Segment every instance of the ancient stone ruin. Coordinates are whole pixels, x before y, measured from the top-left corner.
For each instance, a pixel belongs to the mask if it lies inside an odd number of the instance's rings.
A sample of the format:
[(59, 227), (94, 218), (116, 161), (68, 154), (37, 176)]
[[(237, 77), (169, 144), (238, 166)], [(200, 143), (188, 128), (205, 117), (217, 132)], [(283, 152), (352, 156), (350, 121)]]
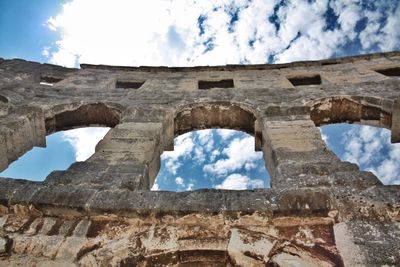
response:
[[(34, 146), (45, 146), (45, 136), (53, 132), (85, 126), (104, 125), (112, 128), (96, 148), (96, 152), (88, 161), (75, 163), (67, 171), (54, 171), (42, 182), (0, 178), (0, 266), (317, 266), (398, 265), (400, 261), (400, 186), (384, 186), (372, 173), (360, 171), (356, 165), (341, 161), (325, 146), (317, 125), (343, 122), (358, 123), (391, 129), (392, 142), (400, 142), (400, 53), (394, 52), (328, 60), (300, 62), (276, 65), (236, 65), (205, 67), (123, 67), (83, 64), (79, 70), (20, 60), (0, 60), (0, 170), (4, 169)], [(242, 130), (255, 136), (255, 150), (262, 150), (271, 178), (271, 188), (251, 191), (235, 191), (210, 189), (179, 193), (150, 191), (160, 165), (160, 156), (163, 151), (172, 150), (174, 136), (193, 130), (217, 127)]]

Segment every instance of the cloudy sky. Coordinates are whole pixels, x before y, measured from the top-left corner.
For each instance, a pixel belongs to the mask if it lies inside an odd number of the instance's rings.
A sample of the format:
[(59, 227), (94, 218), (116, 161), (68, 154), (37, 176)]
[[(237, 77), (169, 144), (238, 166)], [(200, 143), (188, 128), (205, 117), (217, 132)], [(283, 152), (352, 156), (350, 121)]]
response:
[[(0, 0), (0, 58), (20, 58), (78, 68), (80, 63), (106, 64), (135, 66), (142, 65), (160, 65), (177, 66), (276, 63), (346, 56), (367, 53), (400, 50), (400, 4), (398, 0), (382, 1), (267, 1), (253, 0), (175, 1), (73, 0), (69, 1), (39, 0)], [(270, 184), (261, 153), (252, 151), (254, 139), (242, 133), (217, 130), (206, 130), (179, 136), (175, 141), (175, 152), (164, 153), (162, 167), (154, 189), (185, 190), (207, 187), (238, 189), (266, 187)], [(330, 125), (322, 129), (329, 146), (341, 159), (357, 163), (364, 169), (372, 171), (386, 184), (400, 183), (400, 145), (390, 145), (390, 132), (383, 129), (346, 125)], [(48, 137), (48, 151), (53, 143), (56, 150), (63, 145), (66, 151), (61, 158), (65, 157), (59, 167), (53, 165), (50, 159), (40, 158), (41, 164), (32, 164), (33, 159), (25, 160), (33, 165), (31, 170), (18, 177), (43, 180), (47, 174), (36, 175), (37, 170), (67, 168), (71, 162), (84, 160), (91, 152), (96, 141), (94, 136), (101, 138), (107, 130), (82, 129), (78, 131), (61, 132)], [(12, 177), (29, 167), (19, 166), (21, 159), (0, 175)], [(38, 148), (33, 151), (31, 157), (48, 152)], [(236, 153), (245, 149), (246, 153)], [(51, 159), (55, 155), (49, 152)]]

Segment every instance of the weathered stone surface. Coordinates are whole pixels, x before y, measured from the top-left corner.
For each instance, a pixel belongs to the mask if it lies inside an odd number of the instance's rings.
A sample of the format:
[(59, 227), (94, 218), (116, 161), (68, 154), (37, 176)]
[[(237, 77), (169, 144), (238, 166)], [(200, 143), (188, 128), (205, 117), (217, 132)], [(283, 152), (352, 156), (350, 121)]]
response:
[(394, 101), (393, 110), (392, 120), (391, 133), (392, 133), (391, 140), (392, 143), (399, 143), (400, 141), (400, 97)]
[(0, 237), (0, 255), (6, 253), (7, 251), (7, 239), (2, 237)]
[(229, 244), (227, 249), (230, 256), (235, 263), (236, 264), (242, 266), (263, 266), (268, 262), (269, 258), (268, 256), (273, 248), (276, 242), (274, 239), (269, 238), (265, 235), (251, 231), (246, 230), (232, 229)]
[[(0, 60), (0, 171), (34, 146), (45, 146), (45, 134), (78, 127), (100, 125), (113, 127), (97, 146), (95, 154), (85, 162), (74, 163), (66, 171), (53, 171), (43, 183), (0, 178), (0, 266), (234, 266), (296, 265), (317, 266), (396, 265), (399, 261), (400, 186), (384, 186), (372, 173), (359, 171), (356, 165), (341, 161), (325, 146), (317, 127), (324, 124), (346, 122), (384, 127), (392, 130), (392, 142), (398, 142), (400, 81), (393, 70), (400, 67), (400, 53), (395, 52), (339, 59), (272, 65), (238, 65), (188, 68), (95, 66), (83, 64), (79, 70), (20, 60)], [(255, 136), (255, 150), (262, 150), (271, 176), (271, 188), (251, 191), (199, 190), (192, 192), (149, 192), (159, 169), (161, 152), (173, 149), (173, 137), (189, 131), (211, 127), (239, 129)], [(40, 80), (48, 80), (53, 86), (41, 85)]]

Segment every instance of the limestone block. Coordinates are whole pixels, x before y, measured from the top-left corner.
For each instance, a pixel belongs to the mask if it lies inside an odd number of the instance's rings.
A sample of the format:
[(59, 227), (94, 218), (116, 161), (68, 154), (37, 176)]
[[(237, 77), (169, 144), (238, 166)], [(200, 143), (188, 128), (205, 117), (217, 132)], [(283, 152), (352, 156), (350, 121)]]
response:
[(68, 261), (52, 260), (48, 260), (44, 261), (41, 261), (36, 264), (35, 267), (55, 267), (53, 266), (62, 267), (76, 267), (77, 265), (73, 263)]
[(40, 225), (43, 221), (42, 222), (42, 218), (37, 218), (30, 224), (29, 228), (25, 231), (25, 234), (29, 235), (33, 235), (36, 234), (37, 231)]
[(62, 224), (58, 230), (58, 234), (63, 236), (67, 236), (69, 234), (73, 232), (75, 224), (75, 221), (73, 220), (65, 220)]
[(269, 259), (269, 254), (273, 248), (276, 241), (272, 238), (260, 233), (256, 233), (248, 230), (236, 229), (231, 229), (231, 235), (228, 246), (228, 252), (230, 256), (235, 263), (240, 266), (265, 266)]
[(43, 235), (47, 235), (51, 230), (55, 224), (56, 222), (56, 220), (52, 218), (48, 217), (47, 217), (43, 219), (43, 223), (41, 228), (38, 233)]
[(86, 238), (76, 237), (69, 237), (65, 239), (65, 240), (60, 247), (60, 248), (57, 253), (56, 258), (59, 259), (67, 259), (71, 260), (72, 259), (76, 259), (80, 250), (83, 248), (88, 241)]
[(73, 232), (73, 236), (81, 237), (85, 237), (91, 224), (91, 222), (92, 221), (86, 219), (82, 220), (78, 223)]
[(391, 142), (394, 143), (400, 143), (400, 97), (394, 101), (392, 117), (391, 137)]
[(331, 266), (333, 265), (323, 264), (321, 266), (321, 262), (318, 261), (312, 262), (305, 260), (298, 256), (283, 252), (273, 256), (271, 259), (270, 263), (281, 267), (297, 267), (301, 266), (318, 267), (327, 266)]
[(21, 235), (14, 238), (13, 251), (18, 254), (27, 254), (32, 256), (39, 257), (43, 256), (45, 257), (52, 258), (56, 256), (61, 245), (64, 241), (64, 238), (60, 236), (42, 236), (44, 235), (28, 236)]
[(7, 239), (3, 237), (0, 237), (0, 255), (6, 252), (7, 250)]
[(7, 215), (3, 215), (5, 216), (1, 216), (0, 219), (0, 228), (3, 228), (6, 223), (9, 216)]
[(353, 236), (350, 230), (345, 223), (342, 222), (334, 225), (334, 231), (336, 242), (337, 247), (345, 265), (346, 266), (361, 266), (366, 260), (360, 248), (355, 241)]

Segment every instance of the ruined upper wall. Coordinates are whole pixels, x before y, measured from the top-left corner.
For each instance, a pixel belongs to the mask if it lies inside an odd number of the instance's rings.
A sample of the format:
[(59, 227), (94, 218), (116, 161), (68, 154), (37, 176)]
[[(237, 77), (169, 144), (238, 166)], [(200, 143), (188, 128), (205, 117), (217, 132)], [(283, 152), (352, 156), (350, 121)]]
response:
[(80, 64), (81, 69), (97, 69), (115, 71), (149, 71), (153, 72), (162, 71), (170, 72), (191, 71), (223, 71), (246, 70), (257, 70), (280, 69), (286, 68), (307, 67), (316, 67), (339, 64), (350, 63), (355, 63), (362, 62), (384, 58), (391, 60), (400, 56), (400, 52), (389, 52), (385, 53), (380, 53), (360, 55), (338, 58), (309, 61), (300, 61), (288, 63), (276, 64), (254, 64), (250, 65), (238, 64), (234, 64), (215, 66), (201, 66), (187, 67), (147, 66), (132, 67), (128, 66), (95, 65), (91, 64)]
[[(183, 259), (203, 257), (205, 262), (215, 256), (223, 260), (221, 264), (275, 264), (293, 258), (305, 264), (350, 265), (368, 265), (395, 264), (400, 261), (399, 233), (394, 230), (399, 225), (400, 203), (399, 186), (384, 186), (372, 173), (360, 171), (356, 165), (340, 161), (325, 145), (316, 126), (331, 123), (344, 122), (374, 125), (392, 129), (392, 142), (398, 142), (400, 134), (400, 53), (395, 52), (339, 59), (272, 65), (225, 66), (178, 68), (156, 67), (125, 67), (82, 65), (81, 70), (18, 60), (0, 60), (0, 170), (4, 168), (34, 146), (45, 146), (45, 135), (53, 132), (85, 126), (102, 125), (113, 127), (97, 146), (95, 154), (86, 161), (73, 164), (67, 171), (54, 171), (42, 183), (0, 177), (0, 227), (4, 233), (1, 240), (0, 257), (5, 253), (9, 259), (25, 262), (39, 257), (77, 264), (99, 263), (117, 265), (141, 263), (151, 265), (161, 258), (172, 265)], [(187, 131), (215, 127), (236, 129), (248, 132), (256, 138), (255, 149), (262, 150), (271, 178), (271, 188), (252, 191), (206, 190), (179, 193), (169, 192), (153, 192), (149, 190), (158, 172), (161, 152), (173, 149), (173, 137)], [(122, 247), (114, 246), (116, 240)], [(264, 250), (258, 250), (260, 243)]]

